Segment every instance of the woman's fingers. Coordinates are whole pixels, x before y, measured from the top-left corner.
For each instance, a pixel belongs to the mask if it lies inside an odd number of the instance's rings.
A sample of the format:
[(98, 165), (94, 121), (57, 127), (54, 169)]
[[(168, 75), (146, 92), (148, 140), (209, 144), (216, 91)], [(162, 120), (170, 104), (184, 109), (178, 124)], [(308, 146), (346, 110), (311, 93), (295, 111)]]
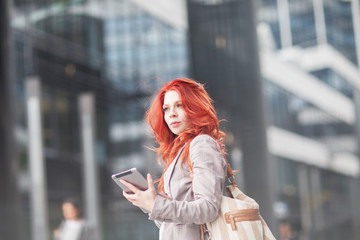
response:
[(154, 189), (155, 191), (155, 189), (152, 177), (150, 173), (147, 174), (148, 189), (153, 190)]
[(120, 182), (124, 185), (131, 191), (135, 194), (137, 194), (140, 190), (136, 187), (130, 183), (126, 181), (121, 179)]
[[(124, 197), (134, 205), (145, 209), (149, 211), (151, 211), (153, 207), (156, 196), (156, 191), (155, 189), (153, 180), (150, 174), (147, 174), (148, 189), (143, 191), (139, 189), (130, 183), (123, 180), (120, 180), (122, 184), (123, 184), (130, 190), (128, 191), (123, 191), (123, 193)], [(132, 193), (128, 192), (132, 190)]]
[(148, 184), (147, 197), (147, 203), (146, 209), (150, 212), (151, 212), (155, 201), (156, 195), (156, 191), (155, 189), (153, 180), (151, 175), (148, 172), (147, 177)]
[(125, 191), (123, 191), (123, 196), (129, 201), (133, 203), (135, 203), (133, 202), (137, 200), (137, 199), (135, 194), (129, 193)]

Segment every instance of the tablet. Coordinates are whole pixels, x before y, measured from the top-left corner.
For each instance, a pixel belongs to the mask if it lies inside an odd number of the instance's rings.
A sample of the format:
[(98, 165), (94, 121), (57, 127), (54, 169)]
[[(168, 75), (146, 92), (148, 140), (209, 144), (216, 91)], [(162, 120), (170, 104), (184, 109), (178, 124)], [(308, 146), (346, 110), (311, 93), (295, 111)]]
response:
[(142, 190), (146, 190), (148, 187), (147, 181), (139, 171), (135, 168), (131, 168), (131, 169), (115, 174), (114, 174), (111, 176), (118, 186), (120, 187), (125, 191), (129, 191), (129, 189), (119, 181), (122, 179), (132, 184), (138, 188)]
[[(122, 179), (132, 184), (142, 190), (144, 190), (148, 189), (148, 186), (147, 181), (139, 171), (135, 168), (131, 168), (131, 169), (115, 174), (114, 174), (111, 176), (115, 183), (125, 191), (129, 191), (129, 189), (119, 181)], [(144, 213), (148, 213), (148, 211), (142, 208), (140, 208)]]

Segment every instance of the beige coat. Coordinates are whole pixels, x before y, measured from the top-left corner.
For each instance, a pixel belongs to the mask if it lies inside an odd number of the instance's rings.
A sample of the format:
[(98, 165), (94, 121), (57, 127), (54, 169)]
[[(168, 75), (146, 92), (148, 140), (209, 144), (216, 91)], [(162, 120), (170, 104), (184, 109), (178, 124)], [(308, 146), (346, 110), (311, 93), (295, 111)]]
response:
[(152, 212), (149, 215), (149, 219), (154, 220), (160, 228), (160, 240), (201, 240), (200, 225), (212, 221), (217, 217), (226, 173), (227, 166), (216, 141), (208, 135), (199, 135), (191, 141), (189, 151), (190, 157), (193, 167), (193, 182), (191, 181), (188, 166), (178, 161), (181, 151), (166, 171), (164, 178), (164, 187), (165, 193), (172, 198), (172, 201), (159, 195), (156, 198)]

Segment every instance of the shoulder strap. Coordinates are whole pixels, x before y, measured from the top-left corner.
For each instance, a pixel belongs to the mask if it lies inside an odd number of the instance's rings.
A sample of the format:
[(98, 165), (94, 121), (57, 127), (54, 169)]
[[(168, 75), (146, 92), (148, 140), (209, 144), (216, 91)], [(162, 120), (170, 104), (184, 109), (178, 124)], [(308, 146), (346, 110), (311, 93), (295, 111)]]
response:
[(233, 185), (236, 185), (234, 171), (231, 167), (229, 163), (228, 163), (226, 159), (225, 159), (227, 166), (227, 175), (229, 183)]

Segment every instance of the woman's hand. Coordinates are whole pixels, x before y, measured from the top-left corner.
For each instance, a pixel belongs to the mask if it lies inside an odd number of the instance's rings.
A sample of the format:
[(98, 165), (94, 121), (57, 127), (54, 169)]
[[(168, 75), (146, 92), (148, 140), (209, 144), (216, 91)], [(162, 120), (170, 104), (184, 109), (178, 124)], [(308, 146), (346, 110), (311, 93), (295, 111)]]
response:
[(156, 195), (156, 191), (154, 185), (153, 180), (150, 174), (148, 173), (147, 175), (148, 189), (143, 191), (139, 189), (135, 186), (130, 183), (123, 180), (120, 180), (122, 184), (129, 188), (132, 193), (131, 193), (124, 191), (123, 192), (124, 197), (134, 205), (138, 207), (142, 208), (151, 212), (155, 201)]

